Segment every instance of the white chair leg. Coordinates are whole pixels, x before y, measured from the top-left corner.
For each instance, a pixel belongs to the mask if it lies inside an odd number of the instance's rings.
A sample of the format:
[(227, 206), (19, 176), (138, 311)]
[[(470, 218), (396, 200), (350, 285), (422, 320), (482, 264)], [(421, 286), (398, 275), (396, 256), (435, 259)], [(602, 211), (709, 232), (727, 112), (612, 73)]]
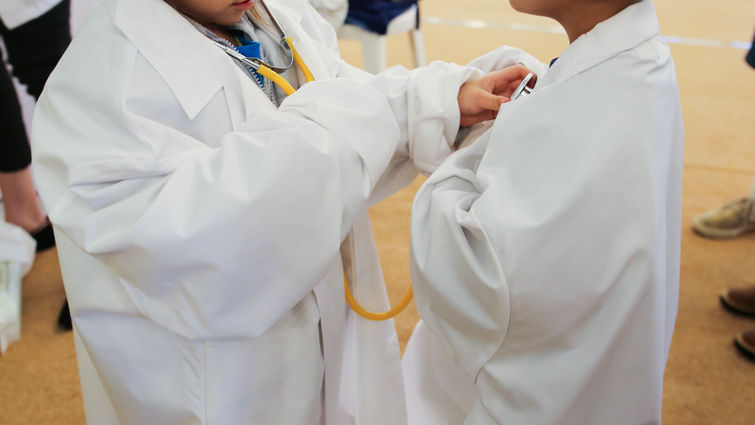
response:
[(360, 37), (363, 54), (363, 69), (371, 73), (376, 74), (385, 69), (387, 64), (387, 55), (386, 38), (387, 37), (375, 34), (371, 34), (368, 36)]
[(424, 66), (427, 62), (424, 40), (423, 34), (421, 29), (415, 29), (410, 32), (411, 44), (414, 55), (415, 62), (415, 66), (418, 67)]

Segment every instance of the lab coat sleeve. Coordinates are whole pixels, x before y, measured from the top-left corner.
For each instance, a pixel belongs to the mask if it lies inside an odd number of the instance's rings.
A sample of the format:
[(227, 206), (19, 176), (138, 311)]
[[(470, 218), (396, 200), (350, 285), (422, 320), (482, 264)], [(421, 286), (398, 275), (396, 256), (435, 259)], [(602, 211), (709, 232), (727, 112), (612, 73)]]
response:
[(389, 101), (402, 133), (401, 144), (398, 149), (411, 159), (416, 167), (424, 173), (431, 173), (452, 151), (459, 131), (460, 115), (457, 98), (459, 90), (463, 84), (471, 79), (479, 78), (484, 74), (518, 64), (523, 64), (538, 75), (542, 75), (547, 67), (531, 55), (517, 48), (503, 46), (470, 62), (467, 66), (435, 61), (426, 66), (411, 70), (398, 66), (391, 67), (374, 76), (342, 61), (339, 71), (339, 75), (366, 81), (383, 93)]
[[(399, 66), (389, 68), (376, 76), (338, 59), (334, 64), (334, 72), (337, 77), (365, 82), (380, 91), (388, 101), (401, 131), (401, 139), (391, 164), (382, 178), (370, 202), (375, 203), (413, 180), (418, 170), (429, 174), (449, 155), (459, 130), (460, 116), (457, 99), (459, 88), (468, 80), (481, 77), (479, 69), (436, 61), (427, 66), (412, 70)], [(332, 27), (308, 7), (307, 31), (326, 46), (333, 54), (334, 58), (340, 58), (336, 34)]]
[(482, 77), (482, 73), (477, 69), (439, 61), (435, 61), (426, 66), (411, 70), (398, 66), (391, 67), (374, 76), (343, 62), (339, 71), (339, 75), (362, 80), (379, 90), (388, 100), (401, 130), (401, 144), (398, 148), (409, 157), (420, 171), (430, 174), (449, 155), (459, 130), (460, 116), (457, 97), (460, 87), (470, 79)]
[(309, 84), (287, 99), (278, 110), (256, 110), (240, 128), (226, 134), (215, 148), (123, 105), (160, 100), (154, 99), (125, 100), (117, 93), (129, 91), (115, 84), (95, 97), (81, 78), (56, 78), (40, 102), (34, 125), (37, 178), (43, 182), (42, 195), (57, 231), (62, 232), (83, 251), (103, 262), (117, 277), (141, 314), (174, 332), (189, 338), (254, 336), (262, 334), (316, 286), (338, 257), (339, 246), (395, 151), (399, 133), (385, 98), (371, 87), (346, 80), (331, 80)]
[(498, 249), (489, 237), (479, 217), (477, 204), (484, 191), (476, 173), (476, 168), (486, 144), (488, 132), (478, 142), (466, 149), (455, 153), (430, 177), (417, 194), (413, 207), (411, 226), (412, 280), (419, 312), (425, 322), (448, 353), (460, 362), (463, 368), (473, 377), (502, 344), (509, 318), (509, 298), (508, 287), (497, 257)]

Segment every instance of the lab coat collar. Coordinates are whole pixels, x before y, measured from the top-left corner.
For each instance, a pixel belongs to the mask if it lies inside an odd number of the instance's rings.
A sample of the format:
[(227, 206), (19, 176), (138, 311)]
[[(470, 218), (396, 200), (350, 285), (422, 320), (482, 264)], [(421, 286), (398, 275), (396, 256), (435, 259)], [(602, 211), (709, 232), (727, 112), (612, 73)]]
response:
[(210, 42), (189, 23), (183, 16), (162, 0), (115, 0), (114, 23), (134, 45), (145, 59), (150, 63), (163, 78), (183, 108), (188, 117), (193, 119), (222, 87), (221, 79), (210, 58), (217, 53)]
[(538, 80), (536, 90), (541, 90), (565, 80), (640, 44), (659, 34), (659, 24), (653, 4), (651, 0), (643, 0), (628, 7), (612, 17), (598, 24), (591, 30), (581, 36), (566, 48), (555, 63), (546, 72), (542, 78)]
[[(216, 67), (214, 58), (224, 57), (224, 53), (192, 26), (192, 24), (163, 0), (115, 0), (114, 23), (164, 79), (190, 119), (194, 118), (223, 86), (221, 74)], [(265, 3), (277, 19), (285, 31), (301, 21), (308, 0), (278, 0)], [(298, 36), (289, 33), (294, 43), (298, 42)]]

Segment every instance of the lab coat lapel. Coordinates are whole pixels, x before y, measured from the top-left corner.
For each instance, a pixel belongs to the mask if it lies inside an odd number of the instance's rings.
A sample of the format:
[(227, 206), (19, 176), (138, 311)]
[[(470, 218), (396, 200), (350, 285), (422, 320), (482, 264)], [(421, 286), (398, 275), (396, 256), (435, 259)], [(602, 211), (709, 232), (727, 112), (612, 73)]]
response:
[(267, 109), (272, 110), (276, 108), (267, 96), (233, 61), (231, 58), (222, 54), (226, 57), (218, 58), (219, 60), (228, 62), (228, 66), (217, 67), (224, 89), (224, 94), (230, 113), (231, 123), (234, 129), (238, 129), (240, 125), (248, 120), (250, 114), (261, 109)]
[[(164, 79), (190, 119), (194, 118), (223, 86), (217, 70), (209, 58), (217, 58), (222, 52), (216, 48), (183, 17), (163, 0), (115, 0), (114, 21), (116, 25)], [(172, 46), (167, 51), (164, 46)]]
[(537, 83), (536, 90), (541, 90), (561, 82), (594, 66), (599, 64), (620, 53), (630, 49), (655, 36), (659, 33), (659, 25), (653, 4), (651, 0), (643, 0), (638, 3), (631, 5), (613, 17), (596, 25), (593, 29), (580, 37), (568, 46), (553, 65)]

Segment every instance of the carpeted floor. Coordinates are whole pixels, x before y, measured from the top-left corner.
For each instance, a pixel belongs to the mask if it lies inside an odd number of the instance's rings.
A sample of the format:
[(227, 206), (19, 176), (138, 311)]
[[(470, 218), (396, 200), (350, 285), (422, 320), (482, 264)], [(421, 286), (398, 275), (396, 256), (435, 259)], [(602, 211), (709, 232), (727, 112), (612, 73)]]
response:
[[(724, 0), (716, 2), (687, 2), (680, 0), (657, 0), (663, 34), (681, 37), (684, 44), (671, 45), (677, 67), (686, 127), (680, 307), (665, 382), (663, 419), (666, 425), (706, 424), (755, 425), (755, 364), (738, 355), (731, 344), (734, 334), (755, 326), (755, 320), (733, 316), (719, 307), (718, 294), (727, 287), (755, 283), (755, 234), (728, 241), (708, 241), (693, 234), (689, 227), (694, 215), (747, 192), (755, 175), (755, 70), (747, 68), (742, 59), (745, 52), (740, 45), (726, 45), (731, 41), (750, 41), (755, 2)], [(84, 420), (72, 335), (55, 330), (55, 320), (64, 296), (55, 250), (38, 255), (34, 268), (24, 279), (22, 337), (0, 359), (0, 425), (81, 425)], [(525, 48), (543, 61), (558, 55), (566, 44), (564, 35), (550, 32), (553, 22), (514, 13), (505, 0), (422, 0), (428, 57), (463, 63), (503, 43)], [(371, 210), (375, 232), (391, 298), (396, 303), (409, 283), (409, 217), (412, 198), (422, 178)], [(389, 39), (389, 64), (412, 64), (406, 36), (394, 36)], [(418, 317), (413, 305), (395, 321), (403, 348)], [(355, 42), (342, 42), (343, 57), (357, 64), (362, 60)], [(485, 28), (463, 27), (463, 19), (476, 19), (494, 23)]]

